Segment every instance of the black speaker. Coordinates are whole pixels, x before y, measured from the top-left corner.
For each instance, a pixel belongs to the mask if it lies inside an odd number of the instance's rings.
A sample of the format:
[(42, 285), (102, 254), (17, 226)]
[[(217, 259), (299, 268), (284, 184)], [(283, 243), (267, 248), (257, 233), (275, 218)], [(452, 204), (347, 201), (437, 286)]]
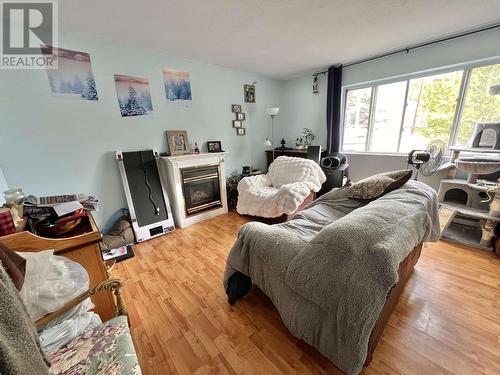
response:
[(342, 188), (348, 179), (349, 165), (346, 157), (343, 153), (337, 152), (321, 158), (321, 167), (326, 176), (326, 180), (322, 187), (320, 191), (317, 195), (320, 196), (330, 191), (334, 188)]
[(341, 153), (333, 153), (321, 159), (321, 167), (324, 169), (337, 169), (341, 167), (343, 165), (347, 163), (347, 159), (345, 155)]
[(322, 186), (320, 192), (318, 192), (317, 196), (320, 196), (330, 191), (334, 188), (339, 188), (343, 187), (345, 183), (348, 180), (349, 164), (345, 163), (339, 167), (335, 169), (329, 168), (322, 168), (322, 169), (326, 176), (326, 180)]

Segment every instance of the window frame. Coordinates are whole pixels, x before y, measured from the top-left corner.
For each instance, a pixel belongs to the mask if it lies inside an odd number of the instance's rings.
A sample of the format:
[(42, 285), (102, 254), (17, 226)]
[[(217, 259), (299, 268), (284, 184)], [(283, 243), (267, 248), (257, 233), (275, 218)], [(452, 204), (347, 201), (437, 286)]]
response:
[[(376, 105), (376, 99), (378, 86), (393, 83), (406, 81), (406, 85), (404, 107), (402, 113), (398, 142), (398, 149), (400, 148), (405, 115), (407, 107), (410, 80), (460, 71), (463, 72), (456, 103), (455, 111), (448, 141), (448, 145), (453, 145), (457, 137), (460, 123), (463, 112), (472, 71), (474, 68), (478, 68), (486, 66), (500, 64), (500, 57), (493, 57), (460, 64), (455, 64), (440, 68), (432, 69), (365, 82), (342, 86), (341, 101), (341, 149), (343, 153), (352, 154), (387, 155), (402, 156), (408, 154), (405, 152), (378, 152), (368, 151), (371, 141), (371, 137), (373, 133), (374, 112)], [(371, 87), (370, 110), (368, 121), (368, 127), (364, 151), (354, 151), (344, 150), (344, 133), (347, 91), (368, 88)], [(450, 153), (448, 148), (446, 154)]]

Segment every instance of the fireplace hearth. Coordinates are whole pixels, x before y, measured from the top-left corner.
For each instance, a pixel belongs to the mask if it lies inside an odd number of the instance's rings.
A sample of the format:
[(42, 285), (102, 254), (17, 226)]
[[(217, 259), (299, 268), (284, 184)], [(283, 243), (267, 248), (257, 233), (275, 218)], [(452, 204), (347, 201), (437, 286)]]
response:
[(168, 187), (168, 192), (175, 223), (177, 227), (183, 228), (200, 221), (228, 212), (226, 186), (224, 170), (224, 153), (203, 153), (186, 155), (162, 157), (161, 168), (161, 174)]

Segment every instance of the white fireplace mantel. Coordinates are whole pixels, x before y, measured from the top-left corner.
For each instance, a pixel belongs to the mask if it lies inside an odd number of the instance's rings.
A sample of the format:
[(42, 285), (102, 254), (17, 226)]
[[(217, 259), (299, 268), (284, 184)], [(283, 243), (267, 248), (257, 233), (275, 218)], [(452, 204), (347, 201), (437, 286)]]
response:
[[(161, 157), (160, 170), (161, 177), (168, 188), (168, 192), (175, 223), (178, 227), (183, 228), (200, 221), (208, 219), (228, 212), (225, 174), (224, 169), (224, 157), (225, 153), (206, 153)], [(219, 174), (219, 184), (222, 207), (212, 209), (188, 216), (186, 211), (182, 181), (181, 170), (185, 168), (200, 167), (198, 166), (217, 165)]]

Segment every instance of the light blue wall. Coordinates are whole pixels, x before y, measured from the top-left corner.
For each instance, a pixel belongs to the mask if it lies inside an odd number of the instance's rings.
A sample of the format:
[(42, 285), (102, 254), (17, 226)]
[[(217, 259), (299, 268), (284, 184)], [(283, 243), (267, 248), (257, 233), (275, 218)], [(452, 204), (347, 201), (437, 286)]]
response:
[[(402, 54), (372, 61), (343, 69), (343, 86), (349, 86), (376, 80), (389, 79), (402, 75), (418, 72), (435, 71), (453, 65), (462, 66), (466, 63), (477, 63), (477, 61), (496, 63), (500, 63), (500, 30), (494, 30), (414, 50), (407, 54)], [(283, 90), (280, 117), (281, 121), (277, 130), (278, 134), (292, 140), (300, 133), (303, 127), (310, 127), (317, 136), (314, 143), (326, 147), (326, 76), (320, 76), (320, 93), (312, 94), (312, 73), (286, 81), (283, 85)], [(406, 155), (383, 155), (349, 154), (351, 178), (357, 180), (379, 172), (401, 169), (406, 166)], [(427, 180), (431, 186), (438, 187), (440, 176), (433, 176), (432, 180)]]
[(308, 75), (293, 79), (284, 82), (281, 98), (282, 107), (278, 116), (279, 123), (275, 132), (277, 136), (278, 141), (285, 137), (288, 147), (295, 147), (295, 140), (297, 136), (301, 134), (304, 128), (310, 128), (316, 136), (313, 144), (326, 147), (326, 92), (327, 86), (325, 76), (320, 76), (319, 87), (319, 94), (312, 94), (312, 76)]
[[(61, 35), (59, 43), (62, 48), (84, 51), (90, 54), (99, 97), (97, 102), (51, 97), (46, 71), (0, 71), (0, 165), (10, 187), (22, 187), (25, 193), (37, 195), (83, 192), (97, 196), (101, 201), (101, 209), (95, 216), (101, 225), (116, 209), (127, 207), (114, 154), (116, 150), (135, 150), (153, 148), (161, 152), (167, 150), (165, 130), (187, 130), (190, 142), (203, 145), (202, 151), (206, 151), (206, 140), (221, 140), (223, 148), (228, 152), (226, 159), (226, 174), (241, 170), (242, 165), (265, 166), (263, 141), (270, 133), (270, 120), (264, 109), (280, 105), (281, 82), (253, 74), (149, 52), (135, 46), (121, 45), (73, 35)], [(149, 78), (154, 110), (150, 116), (122, 118), (119, 112), (113, 75), (115, 73)], [(191, 71), (193, 107), (189, 109), (176, 107), (166, 102), (163, 88), (162, 67)], [(246, 136), (237, 136), (231, 122), (234, 116), (230, 111), (233, 103), (241, 104), (246, 115)], [(243, 84), (256, 81), (256, 104), (243, 104)]]

